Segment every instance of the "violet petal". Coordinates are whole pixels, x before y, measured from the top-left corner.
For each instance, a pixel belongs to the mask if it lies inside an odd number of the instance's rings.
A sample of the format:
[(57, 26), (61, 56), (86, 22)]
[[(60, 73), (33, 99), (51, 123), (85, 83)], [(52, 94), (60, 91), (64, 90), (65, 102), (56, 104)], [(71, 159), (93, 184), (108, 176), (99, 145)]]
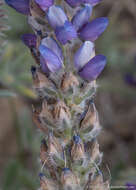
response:
[(9, 6), (13, 8), (18, 12), (23, 14), (28, 15), (30, 14), (29, 4), (29, 0), (5, 0), (5, 1)]
[(82, 0), (82, 3), (92, 4), (90, 5), (94, 6), (102, 1), (103, 0)]
[(125, 79), (126, 83), (132, 86), (136, 87), (136, 78), (130, 73), (129, 73), (125, 75)]
[(35, 0), (35, 1), (40, 7), (43, 11), (45, 11), (54, 4), (54, 0)]
[(47, 38), (43, 38), (41, 42), (41, 44), (47, 47), (53, 51), (60, 59), (62, 62), (63, 60), (63, 55), (62, 50), (58, 43), (57, 43), (55, 39), (54, 41), (54, 39), (50, 37), (45, 37)]
[(44, 73), (49, 74), (50, 72), (50, 70), (49, 70), (45, 61), (43, 57), (41, 55), (40, 58), (40, 63), (41, 69)]
[(77, 70), (80, 70), (85, 64), (89, 62), (89, 61), (92, 57), (93, 54), (94, 56), (94, 43), (90, 42), (91, 41), (88, 41), (84, 42), (80, 48), (79, 48), (75, 54), (74, 59), (74, 65)]
[(82, 0), (64, 0), (72, 7), (80, 6), (80, 5), (82, 2)]
[(56, 6), (54, 5), (50, 7), (47, 13), (47, 18), (49, 23), (52, 27), (52, 28), (56, 29), (56, 27), (59, 27), (64, 25), (65, 21), (69, 20), (68, 19), (63, 9), (59, 6)]
[(43, 45), (40, 45), (39, 47), (39, 51), (45, 62), (45, 63), (50, 71), (53, 73), (59, 71), (61, 69), (62, 65), (62, 62), (61, 64), (60, 60), (56, 54), (50, 49)]
[(56, 36), (57, 39), (64, 45), (69, 41), (73, 39), (77, 38), (77, 34), (75, 29), (73, 25), (68, 21), (66, 21), (64, 25), (64, 26), (56, 28), (55, 32)]
[(96, 79), (100, 74), (104, 68), (106, 64), (106, 57), (102, 55), (98, 55), (96, 56), (92, 59), (78, 72), (81, 78), (83, 78), (85, 80), (90, 82)]
[(85, 7), (78, 11), (75, 16), (74, 16), (72, 20), (72, 24), (74, 25), (76, 30), (82, 29), (80, 28), (82, 27), (89, 22), (91, 14), (92, 14), (92, 6), (90, 5), (85, 5)]
[(136, 190), (136, 184), (128, 183), (126, 184), (127, 190)]
[(36, 46), (36, 40), (37, 38), (35, 34), (23, 34), (21, 37), (22, 40), (27, 47), (31, 48), (35, 48)]
[(95, 19), (91, 22), (87, 24), (80, 30), (80, 34), (79, 35), (82, 40), (87, 40), (94, 41), (104, 32), (108, 25), (108, 19), (105, 17), (99, 17), (101, 18), (97, 18)]

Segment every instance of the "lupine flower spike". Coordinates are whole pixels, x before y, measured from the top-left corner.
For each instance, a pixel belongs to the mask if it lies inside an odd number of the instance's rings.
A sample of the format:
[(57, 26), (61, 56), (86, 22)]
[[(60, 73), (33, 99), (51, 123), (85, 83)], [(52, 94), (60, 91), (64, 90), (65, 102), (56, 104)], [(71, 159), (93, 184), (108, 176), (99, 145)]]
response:
[(105, 30), (108, 25), (108, 19), (104, 17), (91, 19), (92, 12), (95, 5), (101, 2), (101, 0), (65, 0), (65, 2), (52, 0), (4, 0), (7, 4), (18, 12), (27, 16), (28, 22), (32, 28), (33, 33), (29, 34), (25, 34), (20, 38), (30, 51), (36, 64), (31, 66), (31, 70), (33, 82), (33, 87), (41, 103), (41, 109), (33, 108), (33, 121), (43, 135), (43, 139), (41, 143), (40, 152), (41, 173), (39, 174), (40, 182), (40, 190), (94, 190), (98, 189), (109, 190), (109, 182), (103, 180), (103, 175), (99, 168), (102, 160), (102, 154), (99, 149), (99, 145), (97, 137), (101, 130), (98, 113), (94, 103), (94, 98), (96, 91), (96, 80), (104, 69), (107, 61), (105, 56), (100, 54), (96, 54), (95, 49), (95, 42)]

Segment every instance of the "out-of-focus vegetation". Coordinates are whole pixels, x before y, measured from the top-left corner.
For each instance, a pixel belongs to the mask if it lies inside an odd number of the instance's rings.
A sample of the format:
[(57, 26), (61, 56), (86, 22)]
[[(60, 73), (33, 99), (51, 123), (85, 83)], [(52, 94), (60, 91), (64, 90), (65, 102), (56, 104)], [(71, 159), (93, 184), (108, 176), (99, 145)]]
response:
[[(96, 104), (99, 111), (101, 122), (104, 128), (100, 138), (100, 144), (101, 148), (104, 153), (104, 162), (103, 166), (108, 177), (109, 175), (106, 165), (107, 164), (110, 169), (112, 180), (112, 184), (122, 185), (131, 182), (135, 183), (136, 179), (136, 132), (135, 128), (136, 124), (136, 86), (126, 82), (125, 77), (127, 73), (132, 74), (136, 77), (136, 66), (134, 62), (134, 59), (136, 55), (136, 11), (136, 4), (135, 0), (103, 0), (104, 2), (96, 7), (94, 13), (93, 17), (104, 16), (108, 16), (110, 20), (110, 25), (108, 29), (98, 41), (96, 46), (97, 52), (106, 55), (108, 59), (108, 63), (107, 67), (99, 79), (98, 82), (99, 87), (96, 99)], [(1, 167), (0, 172), (1, 185), (2, 190), (33, 190), (38, 188), (38, 174), (39, 170), (38, 161), (38, 153), (41, 139), (41, 135), (33, 125), (31, 117), (31, 106), (35, 101), (35, 95), (32, 89), (32, 83), (30, 69), (31, 66), (34, 62), (27, 48), (22, 43), (20, 39), (21, 35), (27, 32), (32, 32), (27, 23), (26, 17), (5, 6), (8, 17), (6, 24), (10, 26), (10, 30), (5, 33), (7, 42), (2, 48), (3, 52), (0, 58), (0, 163)]]

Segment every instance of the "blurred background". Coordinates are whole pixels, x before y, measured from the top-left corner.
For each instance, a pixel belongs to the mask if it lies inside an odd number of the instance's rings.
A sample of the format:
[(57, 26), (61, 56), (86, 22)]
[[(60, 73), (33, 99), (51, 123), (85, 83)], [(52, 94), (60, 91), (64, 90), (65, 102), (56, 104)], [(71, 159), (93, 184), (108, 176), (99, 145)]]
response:
[[(108, 59), (108, 63), (106, 68), (97, 82), (99, 86), (96, 98), (96, 106), (99, 112), (101, 123), (103, 130), (99, 138), (101, 151), (104, 151), (103, 168), (107, 176), (111, 176), (111, 181), (112, 185), (125, 185), (127, 182), (136, 183), (136, 0), (104, 0), (101, 4), (96, 6), (94, 9), (93, 17), (108, 16), (110, 20), (110, 24), (107, 30), (97, 41), (96, 47), (97, 53), (106, 55)], [(16, 12), (7, 6), (3, 6), (8, 17), (0, 20), (0, 30), (3, 23), (6, 26), (2, 29), (9, 29), (3, 33), (5, 34), (0, 33), (0, 113), (0, 190), (33, 190), (37, 189), (38, 185), (39, 162), (38, 159), (41, 135), (32, 122), (31, 113), (32, 104), (36, 102), (35, 95), (32, 90), (32, 80), (30, 72), (30, 68), (34, 61), (31, 57), (29, 51), (23, 44), (20, 39), (21, 35), (31, 31), (27, 23), (26, 17)], [(110, 174), (107, 168), (110, 168)]]

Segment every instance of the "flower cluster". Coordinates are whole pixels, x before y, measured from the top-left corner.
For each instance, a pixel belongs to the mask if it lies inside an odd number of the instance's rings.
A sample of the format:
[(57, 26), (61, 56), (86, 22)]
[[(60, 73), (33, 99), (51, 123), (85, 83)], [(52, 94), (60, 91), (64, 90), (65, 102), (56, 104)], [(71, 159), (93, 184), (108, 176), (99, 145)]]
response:
[[(27, 46), (32, 49), (36, 49), (37, 47), (40, 55), (40, 64), (42, 68), (43, 72), (48, 73), (52, 72), (53, 73), (57, 72), (63, 67), (64, 63), (63, 54), (60, 45), (64, 45), (68, 43), (72, 43), (75, 40), (80, 40), (82, 43), (79, 49), (75, 53), (73, 57), (73, 63), (77, 72), (81, 78), (89, 82), (94, 80), (97, 78), (104, 68), (106, 63), (106, 57), (102, 55), (96, 55), (95, 57), (94, 41), (103, 33), (106, 28), (108, 24), (108, 19), (104, 17), (93, 19), (95, 20), (89, 21), (92, 13), (93, 6), (100, 2), (100, 0), (65, 0), (71, 7), (77, 7), (77, 11), (75, 13), (70, 19), (67, 15), (61, 6), (55, 5), (55, 2), (52, 0), (35, 0), (34, 5), (41, 9), (45, 14), (45, 19), (53, 30), (56, 40), (49, 36), (42, 39), (38, 47), (36, 45), (37, 38), (37, 34), (23, 34), (22, 39)], [(26, 0), (17, 1), (13, 0), (6, 0), (6, 3), (17, 10), (19, 12), (28, 15), (33, 15), (33, 8), (30, 4), (34, 1)], [(38, 31), (39, 34), (42, 31)]]
[(28, 18), (28, 22), (32, 27), (34, 34), (26, 34), (22, 35), (22, 41), (30, 50), (37, 66), (31, 66), (34, 87), (39, 97), (42, 102), (41, 109), (33, 108), (33, 120), (36, 125), (44, 134), (44, 139), (41, 143), (40, 157), (42, 168), (45, 168), (44, 173), (40, 173), (41, 190), (57, 190), (61, 189), (65, 190), (72, 189), (87, 190), (100, 188), (103, 190), (109, 190), (109, 182), (104, 182), (103, 177), (99, 169), (102, 158), (102, 154), (99, 150), (99, 145), (96, 138), (101, 129), (99, 122), (98, 114), (95, 106), (93, 100), (96, 90), (96, 78), (100, 75), (106, 64), (106, 57), (103, 55), (95, 55), (95, 41), (104, 31), (107, 27), (108, 23), (108, 19), (104, 17), (98, 18), (91, 21), (90, 18), (92, 14), (93, 7), (102, 0), (63, 0), (59, 1), (51, 0), (5, 0), (7, 4), (21, 13), (25, 14)]

